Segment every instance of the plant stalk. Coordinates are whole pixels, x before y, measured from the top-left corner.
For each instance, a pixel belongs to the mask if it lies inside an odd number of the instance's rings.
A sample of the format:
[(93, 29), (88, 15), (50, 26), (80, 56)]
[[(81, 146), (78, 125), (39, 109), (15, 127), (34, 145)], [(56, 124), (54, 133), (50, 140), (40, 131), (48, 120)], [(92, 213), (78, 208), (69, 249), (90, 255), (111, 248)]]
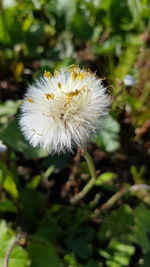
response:
[(90, 155), (86, 149), (82, 149), (81, 152), (81, 154), (85, 159), (88, 165), (91, 176), (91, 178), (88, 183), (84, 186), (82, 190), (71, 199), (71, 203), (75, 204), (76, 203), (80, 200), (84, 198), (88, 193), (94, 185), (95, 184), (96, 176), (96, 172), (92, 157)]
[(15, 238), (11, 244), (7, 251), (4, 259), (4, 263), (3, 267), (8, 267), (10, 256), (12, 251), (16, 245), (17, 245), (20, 238), (20, 234), (17, 234)]

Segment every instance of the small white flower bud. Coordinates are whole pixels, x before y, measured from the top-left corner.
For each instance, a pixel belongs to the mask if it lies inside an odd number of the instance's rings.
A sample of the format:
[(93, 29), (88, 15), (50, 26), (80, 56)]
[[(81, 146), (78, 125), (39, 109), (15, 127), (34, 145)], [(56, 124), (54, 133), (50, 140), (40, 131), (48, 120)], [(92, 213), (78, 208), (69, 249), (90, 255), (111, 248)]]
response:
[(127, 86), (134, 86), (135, 84), (135, 78), (134, 80), (133, 76), (129, 75), (126, 75), (124, 78), (124, 84)]
[(0, 139), (0, 153), (2, 153), (6, 152), (7, 148), (7, 147)]

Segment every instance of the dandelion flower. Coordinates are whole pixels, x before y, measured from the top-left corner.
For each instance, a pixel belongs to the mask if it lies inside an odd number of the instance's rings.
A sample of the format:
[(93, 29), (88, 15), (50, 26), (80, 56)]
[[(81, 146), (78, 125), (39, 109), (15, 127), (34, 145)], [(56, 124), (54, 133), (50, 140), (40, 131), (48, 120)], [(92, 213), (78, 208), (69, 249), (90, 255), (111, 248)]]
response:
[(74, 148), (83, 148), (86, 144), (91, 134), (95, 132), (100, 118), (102, 115), (106, 114), (110, 99), (106, 93), (106, 89), (102, 84), (102, 80), (88, 70), (82, 70), (74, 65), (67, 68), (63, 68), (55, 71), (53, 76), (47, 71), (45, 71), (44, 75), (35, 81), (35, 83), (29, 86), (26, 93), (21, 107), (20, 126), (23, 133), (33, 147), (40, 147), (51, 153), (57, 153), (69, 151), (73, 151)]

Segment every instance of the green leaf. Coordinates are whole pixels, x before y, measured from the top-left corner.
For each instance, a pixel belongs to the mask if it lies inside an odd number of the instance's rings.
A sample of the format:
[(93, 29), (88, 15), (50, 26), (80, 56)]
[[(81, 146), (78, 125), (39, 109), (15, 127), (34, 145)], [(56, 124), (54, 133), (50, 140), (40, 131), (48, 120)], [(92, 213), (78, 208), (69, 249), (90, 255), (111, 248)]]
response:
[[(12, 243), (15, 239), (15, 233), (9, 228), (4, 220), (2, 221), (0, 221), (0, 258), (0, 267), (3, 267), (5, 255)], [(14, 247), (10, 255), (9, 260), (9, 267), (26, 267), (30, 265), (30, 261), (28, 255), (28, 253), (23, 248), (18, 245)]]
[(123, 206), (119, 208), (120, 209), (114, 211), (109, 215), (106, 217), (102, 225), (100, 230), (99, 235), (100, 240), (104, 241), (105, 240), (109, 240), (113, 238), (121, 241), (125, 241), (129, 242), (129, 240), (131, 240), (133, 232), (134, 220), (133, 216), (133, 212), (129, 205), (123, 205)]
[(6, 175), (2, 184), (2, 187), (11, 195), (12, 195), (13, 198), (16, 199), (19, 197), (19, 194), (16, 184), (12, 175), (12, 173), (8, 172), (8, 174)]
[(149, 267), (150, 259), (150, 253), (148, 253), (144, 255), (144, 265), (143, 263), (142, 267)]
[(0, 116), (8, 116), (16, 114), (17, 110), (18, 110), (19, 104), (17, 101), (9, 100), (8, 100), (4, 103), (0, 103)]
[(36, 21), (32, 22), (31, 26), (27, 32), (26, 33), (26, 43), (28, 46), (29, 52), (31, 57), (32, 56), (37, 56), (38, 52), (39, 54), (38, 49), (40, 44), (41, 38), (44, 38), (44, 22), (41, 20)]
[(4, 44), (10, 43), (11, 41), (11, 40), (8, 27), (7, 18), (7, 13), (3, 11), (3, 12), (0, 17), (0, 42)]
[(7, 226), (7, 225), (5, 221), (3, 220), (1, 220), (0, 223), (0, 240), (2, 240), (5, 236), (7, 233), (7, 229), (8, 231)]
[(133, 246), (131, 245), (126, 244), (119, 242), (115, 240), (112, 240), (109, 245), (109, 248), (121, 253), (123, 253), (125, 256), (125, 254), (129, 256), (132, 256), (135, 250)]
[(10, 200), (7, 199), (5, 200), (0, 201), (0, 211), (3, 212), (17, 212), (17, 209), (13, 202)]
[(21, 131), (19, 131), (19, 126), (16, 118), (9, 123), (7, 127), (0, 132), (0, 139), (8, 146), (9, 146), (15, 151), (23, 153), (25, 157), (30, 159), (33, 158), (42, 158), (47, 156), (47, 152), (46, 152), (41, 149), (36, 149), (31, 147), (24, 139), (21, 133)]
[(78, 267), (84, 267), (78, 263), (74, 254), (67, 254), (64, 256), (64, 260), (65, 266)]
[(108, 11), (110, 8), (112, 0), (102, 0), (101, 2), (101, 6), (104, 10)]
[(48, 243), (40, 243), (37, 241), (38, 242), (34, 242), (30, 243), (28, 247), (27, 248), (28, 251), (31, 259), (31, 263), (30, 267), (51, 267), (49, 266), (56, 267), (63, 267), (62, 263), (60, 261), (53, 247)]
[[(27, 228), (29, 227), (29, 229), (35, 228), (40, 222), (39, 218), (41, 218), (46, 211), (47, 208), (46, 195), (36, 190), (26, 189), (24, 189), (24, 190), (20, 192), (20, 197), (19, 202), (22, 207), (21, 213), (20, 215), (23, 219), (24, 226)], [(32, 206), (31, 204), (32, 202)]]
[(103, 251), (101, 250), (100, 249), (99, 254), (106, 259), (106, 266), (110, 267), (115, 266), (121, 267), (125, 266), (129, 266), (130, 259), (134, 253), (135, 251), (135, 249), (133, 245), (126, 244), (112, 239), (109, 244), (107, 248), (107, 251)]
[(106, 261), (106, 266), (109, 267), (120, 267), (120, 263), (117, 263), (113, 261)]
[[(111, 259), (111, 261), (117, 264), (119, 264), (119, 266), (129, 266), (130, 259), (133, 254), (134, 254), (135, 250), (135, 249), (133, 245), (129, 245), (124, 243), (122, 245), (122, 243), (115, 240), (112, 240), (109, 245), (108, 248), (108, 252), (109, 250), (112, 256)], [(110, 266), (112, 266), (108, 264), (108, 262), (107, 261), (107, 265)]]
[[(30, 266), (30, 261), (28, 255), (28, 254), (22, 247), (18, 246), (16, 246), (13, 250), (11, 254), (10, 253), (9, 262), (9, 267), (26, 267)], [(9, 246), (10, 246), (11, 242), (13, 242), (14, 238), (13, 238), (11, 239), (10, 240), (10, 241), (5, 243), (3, 242), (5, 249), (5, 254), (0, 254), (0, 267), (4, 266), (3, 265), (4, 257)]]
[(64, 15), (66, 16), (66, 19), (67, 23), (71, 23), (70, 22), (76, 11), (76, 2), (75, 0), (69, 1), (71, 0), (56, 0), (55, 3), (57, 15), (61, 16)]
[(118, 122), (111, 116), (110, 115), (106, 117), (105, 117), (101, 124), (100, 123), (99, 129), (98, 129), (96, 134), (92, 137), (91, 141), (95, 142), (98, 146), (103, 147), (101, 148), (108, 152), (112, 152), (118, 149), (120, 145), (119, 138), (120, 126)]
[(47, 214), (44, 218), (39, 225), (35, 235), (42, 240), (44, 240), (50, 242), (55, 242), (57, 237), (58, 237), (58, 235), (61, 230), (60, 228), (59, 230), (59, 226), (54, 219), (50, 214)]
[(148, 235), (150, 231), (150, 210), (143, 204), (140, 205), (140, 206), (135, 209), (135, 223), (134, 236), (134, 242), (135, 242), (143, 249), (144, 253), (146, 253), (150, 251), (150, 243)]
[(0, 43), (7, 46), (7, 45), (11, 45), (18, 42), (22, 40), (22, 36), (21, 25), (22, 24), (21, 20), (19, 21), (17, 21), (17, 16), (15, 16), (15, 9), (11, 8), (9, 8), (2, 11), (1, 10), (0, 23)]
[(75, 231), (67, 237), (66, 242), (66, 243), (71, 250), (81, 259), (84, 260), (88, 258), (91, 255), (92, 251), (92, 247), (90, 243), (91, 239), (92, 239), (94, 234), (94, 230), (93, 228), (89, 226), (84, 226), (86, 227), (81, 227), (76, 229), (76, 231)]
[(88, 21), (85, 17), (85, 15), (80, 13), (76, 13), (71, 23), (71, 30), (75, 38), (83, 40), (87, 40), (91, 38), (93, 32), (92, 28), (88, 22)]
[(29, 182), (27, 185), (27, 188), (32, 189), (36, 189), (40, 183), (42, 179), (42, 176), (41, 175), (37, 175), (30, 181)]
[(3, 163), (1, 161), (0, 166), (0, 183), (3, 189), (4, 189), (15, 199), (17, 199), (19, 196), (19, 192), (17, 188), (16, 182), (16, 178), (14, 174), (15, 173), (10, 170), (8, 170), (7, 166)]
[(102, 263), (94, 260), (89, 260), (85, 266), (86, 267), (103, 267)]
[(137, 0), (127, 0), (128, 7), (132, 15), (132, 18), (134, 20), (123, 28), (129, 30), (133, 28), (134, 28), (137, 23), (139, 23), (140, 25), (141, 21), (142, 7), (141, 1)]
[(100, 186), (103, 184), (108, 182), (116, 178), (116, 174), (111, 172), (107, 172), (102, 174), (98, 177), (97, 178), (95, 182), (95, 185)]
[(36, 175), (27, 185), (27, 188), (36, 189), (40, 183), (43, 179), (47, 179), (53, 172), (55, 168), (54, 165), (50, 165), (46, 171), (40, 175)]
[(18, 110), (19, 104), (17, 101), (8, 100), (4, 103), (0, 103), (0, 123), (4, 125), (7, 123), (8, 123), (10, 117), (16, 114), (17, 110)]
[[(69, 155), (57, 155), (51, 156), (51, 155), (47, 157), (43, 160), (43, 165), (49, 172), (49, 168), (50, 164), (52, 169), (53, 167), (51, 166), (54, 166), (55, 170), (58, 169), (56, 170), (60, 170), (66, 167), (70, 158)], [(44, 175), (47, 175), (47, 171), (46, 171)]]

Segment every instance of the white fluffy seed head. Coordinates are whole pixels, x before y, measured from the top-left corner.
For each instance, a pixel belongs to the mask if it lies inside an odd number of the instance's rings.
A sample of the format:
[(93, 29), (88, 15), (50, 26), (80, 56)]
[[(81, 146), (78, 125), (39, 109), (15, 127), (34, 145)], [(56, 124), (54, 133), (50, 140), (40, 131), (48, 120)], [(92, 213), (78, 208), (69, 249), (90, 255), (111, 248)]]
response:
[(21, 106), (21, 114), (19, 124), (20, 122), (21, 129), (27, 139), (33, 147), (40, 147), (51, 153), (57, 153), (71, 151), (75, 148), (81, 148), (85, 146), (91, 134), (95, 132), (101, 116), (105, 114), (110, 103), (110, 98), (106, 93), (106, 89), (102, 84), (102, 80), (88, 70), (82, 70), (74, 65), (67, 68), (63, 68), (55, 71), (53, 77), (49, 72), (45, 72), (42, 77), (35, 81), (35, 83), (29, 86), (25, 95), (24, 100)]

